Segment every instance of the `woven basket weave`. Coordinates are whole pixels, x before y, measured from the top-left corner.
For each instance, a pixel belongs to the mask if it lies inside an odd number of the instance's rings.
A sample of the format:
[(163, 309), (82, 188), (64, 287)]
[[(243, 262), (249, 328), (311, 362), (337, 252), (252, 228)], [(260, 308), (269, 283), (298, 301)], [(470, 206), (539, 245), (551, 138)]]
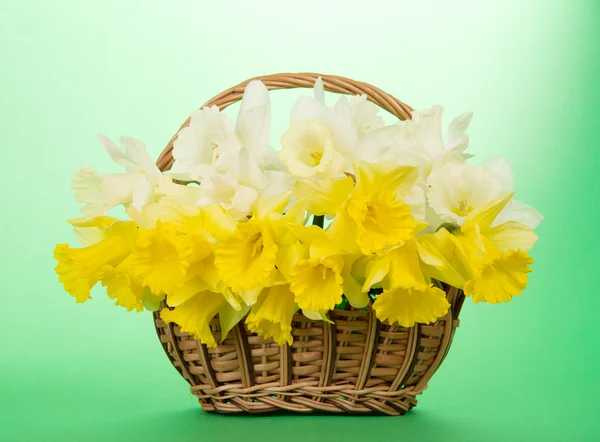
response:
[[(375, 413), (393, 415), (403, 414), (417, 404), (416, 396), (424, 391), (430, 378), (438, 368), (446, 355), (459, 322), (458, 315), (465, 295), (459, 289), (438, 284), (445, 291), (451, 307), (445, 316), (430, 325), (418, 324), (410, 328), (379, 322), (372, 308), (335, 310), (328, 314), (333, 324), (308, 319), (300, 314), (295, 314), (292, 325), (293, 345), (280, 345), (249, 332), (243, 320), (235, 326), (225, 341), (220, 342), (220, 328), (218, 318), (212, 319), (211, 328), (219, 346), (209, 349), (173, 324), (166, 324), (154, 313), (155, 327), (164, 349), (172, 363), (189, 384), (204, 410), (223, 413), (262, 413), (284, 410), (296, 412)], [(204, 106), (217, 105), (221, 110), (240, 100), (247, 83), (258, 78), (270, 89), (312, 88), (318, 77), (322, 77), (325, 90), (350, 95), (365, 94), (369, 100), (402, 120), (411, 118), (411, 108), (392, 96), (371, 85), (337, 76), (304, 73), (300, 74), (280, 74), (253, 78), (223, 92), (207, 102)], [(157, 160), (160, 170), (168, 170), (173, 164), (172, 149), (176, 134)], [(190, 124), (188, 118), (181, 128)]]

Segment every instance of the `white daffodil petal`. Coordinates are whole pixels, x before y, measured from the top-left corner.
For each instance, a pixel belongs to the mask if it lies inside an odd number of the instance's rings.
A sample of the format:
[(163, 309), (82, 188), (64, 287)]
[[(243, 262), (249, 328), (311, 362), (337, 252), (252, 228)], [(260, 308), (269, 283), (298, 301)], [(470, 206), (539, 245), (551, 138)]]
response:
[(448, 129), (447, 138), (450, 144), (454, 142), (465, 135), (473, 116), (473, 112), (465, 112), (452, 120), (449, 125)]
[(122, 164), (122, 162), (127, 160), (125, 152), (120, 149), (108, 138), (102, 134), (98, 134), (97, 138), (103, 147), (109, 155), (113, 161), (117, 164)]
[(380, 128), (363, 135), (360, 139), (354, 151), (354, 158), (358, 160), (369, 162), (391, 162), (391, 157), (395, 156), (393, 147), (395, 142), (394, 139), (398, 130), (398, 125), (393, 125)]
[(141, 141), (131, 137), (121, 137), (121, 143), (131, 163), (135, 165), (138, 171), (142, 171), (153, 179), (157, 179), (161, 174), (155, 163), (146, 150), (145, 146)]
[(316, 81), (315, 82), (313, 90), (315, 99), (317, 100), (317, 102), (324, 106), (325, 105), (324, 88), (322, 77), (318, 77)]
[(150, 200), (152, 194), (152, 190), (151, 184), (147, 177), (141, 175), (137, 180), (133, 189), (131, 205), (136, 209), (141, 210), (146, 203)]
[(139, 174), (101, 174), (88, 166), (84, 166), (74, 174), (72, 181), (72, 187), (75, 192), (75, 200), (80, 203), (84, 203), (86, 205), (82, 208), (82, 212), (89, 217), (104, 215), (113, 207), (123, 204), (127, 204), (131, 203), (134, 188), (139, 178)]
[(512, 167), (508, 161), (507, 157), (493, 157), (481, 163), (480, 166), (484, 169), (490, 172), (496, 176), (502, 185), (503, 191), (506, 193), (512, 192), (514, 189), (513, 172)]
[(269, 95), (267, 87), (260, 81), (255, 80), (250, 82), (245, 88), (236, 125), (236, 132), (242, 144), (252, 152), (255, 157), (259, 158), (264, 155), (269, 144), (270, 140), (271, 109)]
[(264, 196), (274, 196), (283, 193), (291, 191), (294, 185), (295, 180), (293, 176), (288, 173), (274, 170), (268, 170), (264, 172), (267, 183), (266, 187), (262, 190), (261, 194)]
[(511, 200), (498, 216), (495, 220), (492, 226), (496, 226), (507, 221), (516, 221), (523, 224), (531, 229), (536, 229), (544, 218), (538, 211), (529, 205), (516, 200)]
[(177, 138), (173, 145), (173, 156), (175, 160), (172, 171), (177, 174), (187, 174), (194, 180), (203, 178), (206, 171), (205, 166), (217, 169), (217, 162), (225, 153), (225, 149), (233, 153), (239, 144), (235, 135), (234, 123), (215, 106), (203, 108), (192, 113), (189, 125), (179, 131)]
[(301, 121), (313, 119), (318, 120), (322, 120), (325, 113), (325, 107), (319, 101), (312, 97), (304, 96), (299, 98), (291, 109), (290, 120), (292, 124)]
[(234, 173), (239, 184), (247, 186), (259, 190), (264, 188), (267, 184), (266, 179), (251, 153), (248, 149), (243, 147), (238, 154), (238, 159)]
[(350, 102), (354, 122), (358, 131), (359, 136), (363, 136), (373, 131), (384, 127), (384, 122), (382, 117), (378, 115), (380, 110), (378, 106), (368, 101), (367, 96), (363, 94), (351, 97)]
[(328, 109), (325, 122), (330, 131), (334, 146), (337, 151), (344, 153), (353, 151), (357, 144), (358, 140), (358, 132), (353, 117), (350, 105), (346, 97), (342, 96), (338, 100), (333, 108)]

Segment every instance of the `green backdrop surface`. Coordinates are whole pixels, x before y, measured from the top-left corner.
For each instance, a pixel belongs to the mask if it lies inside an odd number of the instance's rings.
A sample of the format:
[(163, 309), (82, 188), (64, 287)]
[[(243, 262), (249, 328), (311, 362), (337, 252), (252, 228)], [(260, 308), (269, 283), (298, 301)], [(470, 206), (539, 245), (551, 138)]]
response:
[[(150, 0), (60, 1), (0, 0), (0, 138), (3, 166), (0, 176), (0, 278), (2, 295), (0, 325), (0, 440), (13, 441), (268, 441), (371, 440), (438, 441), (600, 441), (600, 394), (598, 322), (600, 237), (598, 233), (600, 149), (600, 2), (589, 0), (420, 1), (236, 1)], [(99, 131), (115, 139), (123, 134), (139, 137), (156, 156), (191, 111), (220, 91), (253, 75), (288, 71), (313, 71), (343, 75), (375, 84), (417, 108), (441, 103), (452, 116), (467, 109), (476, 112), (470, 132), (472, 151), (480, 158), (506, 154), (515, 168), (517, 198), (536, 206), (545, 216), (533, 254), (536, 261), (527, 292), (510, 304), (495, 306), (466, 304), (451, 352), (412, 412), (400, 418), (320, 416), (225, 417), (203, 413), (159, 346), (149, 315), (128, 313), (114, 307), (99, 288), (91, 302), (77, 306), (56, 281), (52, 251), (56, 243), (75, 240), (65, 220), (78, 214), (70, 188), (70, 175), (84, 163), (108, 172), (117, 171), (94, 138)], [(277, 92), (274, 96), (275, 126), (283, 129), (294, 92)]]

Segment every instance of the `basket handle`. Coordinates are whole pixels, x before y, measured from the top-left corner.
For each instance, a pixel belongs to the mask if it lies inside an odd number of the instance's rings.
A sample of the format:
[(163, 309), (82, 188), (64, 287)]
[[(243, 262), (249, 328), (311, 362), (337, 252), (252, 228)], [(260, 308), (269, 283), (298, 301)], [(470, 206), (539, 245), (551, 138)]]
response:
[[(312, 88), (316, 80), (321, 76), (325, 91), (343, 94), (354, 95), (366, 95), (368, 100), (402, 120), (411, 119), (412, 108), (391, 95), (372, 85), (343, 77), (330, 75), (324, 75), (313, 73), (284, 73), (255, 77), (247, 80), (219, 94), (208, 101), (202, 107), (215, 105), (221, 110), (241, 100), (246, 86), (250, 82), (254, 80), (261, 80), (269, 90), (300, 88)], [(189, 125), (190, 118), (188, 118), (169, 142), (157, 160), (157, 165), (161, 171), (169, 170), (173, 163), (172, 148), (178, 132)]]

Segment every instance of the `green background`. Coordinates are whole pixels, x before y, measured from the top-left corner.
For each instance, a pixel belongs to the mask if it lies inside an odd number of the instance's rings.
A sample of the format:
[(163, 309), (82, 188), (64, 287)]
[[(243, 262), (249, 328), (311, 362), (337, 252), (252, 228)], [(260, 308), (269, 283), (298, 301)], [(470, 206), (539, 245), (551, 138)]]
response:
[[(472, 441), (600, 441), (598, 311), (600, 307), (598, 263), (600, 240), (596, 227), (599, 212), (600, 120), (600, 2), (592, 0), (403, 2), (395, 1), (247, 1), (50, 1), (0, 0), (0, 137), (3, 167), (0, 177), (1, 269), (0, 440), (13, 441), (375, 440)], [(78, 214), (70, 188), (70, 175), (85, 162), (107, 172), (117, 171), (95, 140), (96, 133), (138, 136), (156, 156), (189, 113), (213, 95), (251, 76), (286, 71), (313, 71), (338, 74), (373, 83), (418, 108), (441, 102), (451, 116), (468, 109), (476, 112), (470, 132), (472, 151), (481, 158), (505, 154), (515, 167), (517, 198), (535, 206), (547, 217), (539, 229), (541, 239), (533, 252), (535, 267), (526, 294), (509, 304), (497, 306), (466, 304), (453, 348), (415, 410), (401, 418), (317, 416), (224, 417), (203, 413), (159, 347), (149, 315), (128, 313), (112, 306), (100, 288), (93, 291), (94, 300), (81, 306), (63, 292), (53, 271), (52, 251), (55, 243), (75, 240), (65, 220)], [(274, 93), (275, 127), (282, 130), (294, 92)]]

